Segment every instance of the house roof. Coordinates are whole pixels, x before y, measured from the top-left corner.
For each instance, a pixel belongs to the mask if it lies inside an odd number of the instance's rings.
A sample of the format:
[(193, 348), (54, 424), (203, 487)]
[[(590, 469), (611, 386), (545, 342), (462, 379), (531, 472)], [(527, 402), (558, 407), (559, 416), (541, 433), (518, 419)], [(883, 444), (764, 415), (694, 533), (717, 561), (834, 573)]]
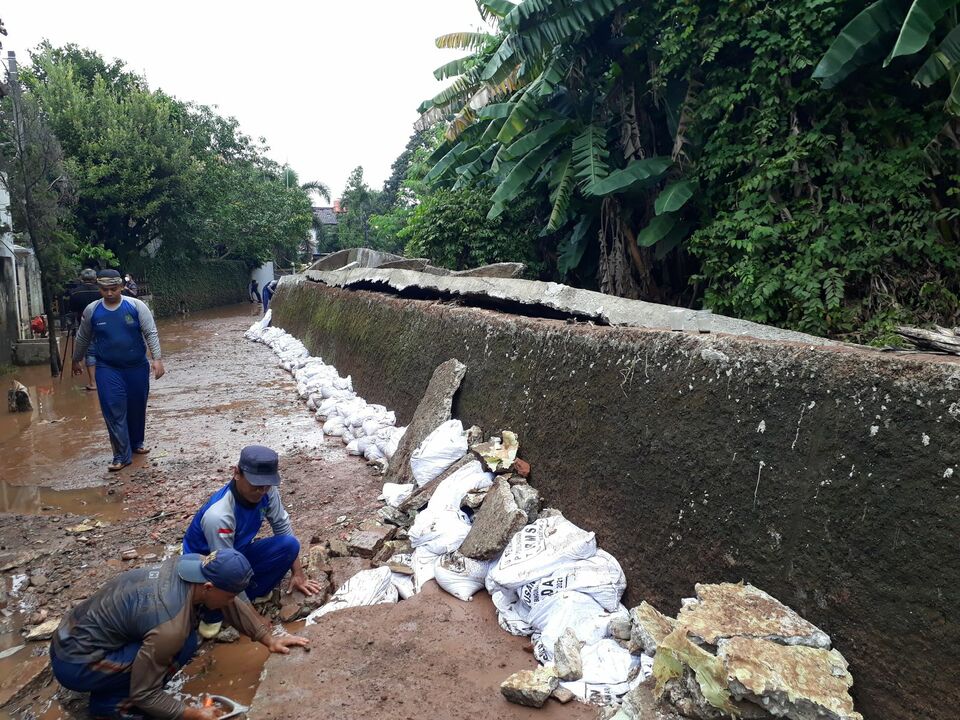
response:
[(319, 219), (321, 224), (326, 225), (337, 225), (337, 218), (333, 208), (331, 207), (318, 207), (316, 206), (312, 208), (313, 212)]

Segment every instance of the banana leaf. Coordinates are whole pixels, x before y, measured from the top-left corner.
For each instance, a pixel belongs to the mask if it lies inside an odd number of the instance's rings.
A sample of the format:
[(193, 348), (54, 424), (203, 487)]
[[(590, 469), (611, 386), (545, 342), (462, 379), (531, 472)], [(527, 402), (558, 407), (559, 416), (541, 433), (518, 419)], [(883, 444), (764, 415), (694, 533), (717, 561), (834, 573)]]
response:
[(900, 0), (877, 0), (860, 13), (844, 27), (828, 49), (814, 71), (812, 78), (821, 80), (823, 89), (831, 89), (841, 82), (859, 67), (883, 57), (884, 48), (898, 33), (907, 10)]
[(612, 172), (603, 179), (598, 182), (590, 184), (587, 188), (588, 195), (603, 196), (633, 188), (638, 186), (651, 185), (659, 180), (662, 176), (672, 165), (672, 161), (669, 157), (661, 156), (654, 157), (631, 161), (625, 168)]
[(693, 195), (696, 186), (693, 181), (679, 181), (669, 185), (660, 192), (655, 202), (655, 214), (660, 215), (669, 212), (673, 212), (682, 208)]
[(951, 8), (955, 7), (960, 0), (913, 0), (900, 29), (896, 43), (884, 62), (884, 68), (896, 57), (913, 54), (923, 49), (927, 44), (938, 22)]

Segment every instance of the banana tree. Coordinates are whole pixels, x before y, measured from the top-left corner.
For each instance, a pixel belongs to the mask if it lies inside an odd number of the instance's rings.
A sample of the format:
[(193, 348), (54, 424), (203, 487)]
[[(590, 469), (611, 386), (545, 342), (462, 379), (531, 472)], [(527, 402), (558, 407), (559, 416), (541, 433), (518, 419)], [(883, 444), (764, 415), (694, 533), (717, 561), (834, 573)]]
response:
[(930, 87), (945, 77), (950, 86), (944, 109), (953, 116), (960, 116), (960, 28), (957, 11), (960, 0), (876, 0), (844, 26), (815, 69), (812, 77), (820, 80), (823, 87), (829, 89), (836, 86), (860, 68), (883, 61), (884, 68), (897, 58), (927, 52), (926, 60), (913, 78), (913, 83), (918, 86)]
[[(547, 194), (551, 209), (542, 233), (559, 235), (558, 268), (563, 275), (581, 265), (592, 241), (600, 243), (600, 288), (608, 291), (632, 296), (651, 295), (649, 265), (679, 246), (690, 227), (681, 220), (681, 209), (694, 194), (673, 186), (660, 211), (654, 208), (652, 190), (678, 171), (670, 156), (644, 152), (641, 142), (624, 142), (625, 106), (633, 109), (634, 81), (622, 73), (622, 38), (614, 37), (624, 15), (639, 4), (625, 0), (527, 0), (508, 9), (504, 3), (478, 3), (497, 24), (496, 34), (449, 34), (438, 39), (438, 46), (472, 49), (474, 53), (437, 69), (438, 79), (460, 73), (448, 88), (420, 107), (424, 126), (446, 117), (446, 142), (435, 152), (428, 183), (456, 188), (474, 184), (491, 188), (490, 219), (496, 218), (522, 194), (534, 192)], [(635, 235), (632, 225), (650, 223)]]

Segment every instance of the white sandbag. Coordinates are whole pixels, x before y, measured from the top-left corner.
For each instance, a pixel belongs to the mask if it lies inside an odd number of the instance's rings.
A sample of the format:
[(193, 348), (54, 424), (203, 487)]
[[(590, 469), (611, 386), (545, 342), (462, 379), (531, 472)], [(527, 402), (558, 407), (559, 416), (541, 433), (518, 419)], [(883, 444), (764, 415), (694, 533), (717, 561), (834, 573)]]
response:
[(371, 436), (375, 435), (378, 431), (384, 427), (381, 421), (374, 418), (369, 418), (364, 420), (361, 427), (365, 435)]
[(346, 448), (347, 454), (354, 456), (358, 456), (362, 454), (359, 448), (359, 441), (355, 439), (348, 443)]
[(398, 592), (400, 599), (405, 600), (411, 598), (416, 592), (413, 576), (400, 573), (392, 572), (392, 581)]
[(646, 656), (634, 656), (611, 639), (605, 639), (594, 644), (581, 647), (581, 658), (583, 669), (583, 676), (580, 680), (560, 682), (561, 686), (569, 690), (582, 700), (590, 704), (599, 705), (610, 705), (615, 703), (617, 699), (652, 675), (653, 667), (653, 658)]
[(334, 386), (338, 389), (345, 390), (353, 390), (352, 383), (352, 376), (348, 376), (345, 378), (336, 378), (332, 381)]
[(426, 547), (417, 547), (411, 555), (411, 562), (414, 573), (414, 584), (415, 590), (418, 594), (427, 582), (435, 578), (435, 566), (440, 556), (439, 554), (430, 552)]
[(338, 400), (335, 398), (331, 398), (323, 399), (321, 394), (320, 397), (322, 401), (318, 403), (317, 410), (317, 416), (326, 418), (337, 406)]
[(306, 619), (306, 625), (316, 624), (317, 619), (329, 613), (343, 608), (366, 606), (385, 603), (395, 603), (398, 599), (398, 591), (393, 583), (391, 570), (386, 566), (374, 569), (362, 571), (353, 576), (338, 589), (327, 603), (308, 615)]
[(444, 511), (459, 512), (464, 497), (469, 493), (488, 489), (492, 486), (494, 474), (484, 471), (480, 462), (477, 460), (466, 464), (437, 485), (428, 503), (427, 509), (437, 513)]
[(389, 437), (387, 446), (384, 450), (384, 454), (387, 459), (392, 459), (406, 430), (406, 425), (398, 428), (394, 428)]
[(336, 437), (342, 436), (344, 432), (344, 425), (342, 419), (338, 417), (327, 420), (324, 424), (323, 429), (324, 434)]
[(527, 525), (513, 536), (496, 564), (490, 571), (490, 579), (499, 587), (516, 588), (552, 574), (572, 561), (589, 558), (597, 553), (595, 533), (584, 531), (559, 514), (545, 518), (540, 518), (534, 523)]
[(399, 506), (405, 499), (411, 495), (415, 487), (413, 483), (406, 484), (390, 483), (384, 483), (382, 491), (378, 499), (385, 501), (388, 506), (395, 507)]
[(306, 405), (309, 410), (313, 411), (317, 411), (317, 402), (318, 398), (322, 403), (322, 396), (316, 393), (314, 393), (308, 397)]
[(344, 444), (348, 444), (355, 439), (353, 435), (350, 431), (347, 425), (345, 425), (342, 432), (341, 439)]
[(527, 620), (528, 609), (521, 603), (513, 590), (505, 590), (495, 590), (491, 592), (491, 598), (498, 612), (498, 623), (503, 630), (515, 636), (529, 636), (535, 631)]
[(368, 462), (386, 461), (385, 457), (375, 443), (370, 443), (363, 452), (363, 456)]
[(519, 597), (527, 606), (531, 607), (551, 599), (557, 594), (566, 590), (575, 590), (591, 596), (606, 610), (611, 612), (617, 609), (626, 586), (626, 577), (614, 556), (599, 548), (594, 556), (586, 559), (577, 560), (557, 566), (553, 572), (521, 587), (518, 591)]
[(353, 413), (346, 419), (346, 424), (347, 424), (353, 427), (360, 427), (365, 420), (371, 417), (375, 414), (374, 410), (368, 406), (364, 406)]
[(462, 424), (459, 420), (451, 420), (442, 424), (430, 433), (413, 453), (410, 462), (411, 470), (415, 481), (418, 486), (422, 486), (438, 476), (467, 452), (467, 444)]
[(334, 397), (337, 395), (337, 389), (330, 382), (326, 382), (321, 386), (319, 391), (323, 398), (326, 399)]
[(452, 595), (464, 601), (469, 601), (475, 593), (484, 588), (485, 578), (491, 563), (487, 561), (481, 561), (465, 557), (456, 552), (451, 552), (443, 555), (435, 565), (435, 578), (440, 587)]
[(597, 642), (607, 636), (609, 631), (610, 615), (588, 595), (574, 591), (568, 591), (557, 595), (551, 602), (541, 603), (526, 616), (538, 637), (534, 643), (534, 654), (541, 663), (552, 661), (555, 644), (567, 628), (572, 629), (580, 641), (589, 644)]
[(438, 556), (458, 549), (469, 532), (471, 527), (471, 523), (462, 512), (449, 510), (431, 510), (429, 506), (419, 513), (409, 531), (409, 538), (412, 546), (416, 548), (423, 547), (432, 553)]
[(367, 437), (356, 437), (357, 447), (359, 454), (363, 454), (371, 444), (375, 444), (373, 438)]

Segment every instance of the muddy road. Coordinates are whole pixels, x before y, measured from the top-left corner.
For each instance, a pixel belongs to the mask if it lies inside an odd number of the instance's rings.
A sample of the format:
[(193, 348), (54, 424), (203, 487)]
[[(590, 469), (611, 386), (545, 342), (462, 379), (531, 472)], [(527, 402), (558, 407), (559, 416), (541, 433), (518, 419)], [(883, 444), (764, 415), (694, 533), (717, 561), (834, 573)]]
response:
[[(62, 689), (48, 674), (48, 642), (24, 642), (23, 632), (45, 620), (56, 619), (118, 572), (153, 563), (177, 552), (187, 522), (206, 498), (228, 480), (241, 447), (254, 442), (274, 447), (281, 456), (282, 492), (304, 555), (332, 540), (346, 540), (358, 526), (371, 524), (380, 505), (381, 476), (361, 459), (348, 456), (338, 437), (324, 443), (319, 425), (297, 397), (294, 382), (268, 347), (245, 340), (242, 333), (258, 315), (248, 304), (160, 322), (166, 376), (152, 383), (147, 422), (147, 446), (153, 450), (117, 474), (106, 471), (111, 452), (95, 394), (83, 391), (83, 378), (49, 379), (47, 367), (18, 370), (14, 376), (30, 388), (34, 412), (0, 416), (0, 589), (0, 682), (0, 720), (86, 718), (85, 697)], [(508, 718), (532, 718), (529, 709), (507, 703), (499, 694), (498, 683), (515, 670), (536, 666), (528, 642), (501, 632), (490, 602), (462, 604), (434, 588), (443, 598), (439, 605), (425, 593), (400, 611), (359, 608), (329, 615), (340, 619), (313, 641), (321, 650), (265, 671), (266, 649), (243, 638), (231, 643), (205, 642), (198, 655), (169, 688), (194, 698), (203, 693), (225, 694), (246, 705), (256, 701), (252, 717), (270, 717), (290, 699), (289, 691), (297, 686), (296, 699), (322, 716), (380, 718), (404, 717), (424, 702), (448, 717), (496, 715)], [(404, 634), (422, 613), (425, 622), (444, 607), (437, 624), (453, 634), (419, 646)], [(323, 564), (333, 589), (370, 562), (356, 557), (328, 557)], [(418, 677), (418, 698), (403, 707), (403, 684), (390, 691), (383, 686), (385, 677)], [(593, 709), (574, 703), (547, 711), (547, 717), (593, 718)], [(443, 656), (456, 654), (456, 662), (469, 668), (467, 686)], [(372, 704), (363, 688), (377, 688)], [(298, 631), (303, 623), (287, 624), (288, 631)], [(333, 666), (324, 645), (339, 659)], [(257, 692), (264, 676), (273, 682)]]
[[(167, 374), (152, 384), (148, 409), (147, 444), (153, 451), (119, 473), (109, 473), (110, 445), (94, 393), (83, 391), (83, 378), (50, 379), (47, 367), (19, 369), (12, 375), (30, 388), (34, 412), (0, 415), (0, 566), (7, 607), (0, 611), (0, 656), (0, 690), (0, 705), (46, 666), (47, 642), (24, 643), (21, 630), (45, 619), (57, 618), (120, 571), (151, 563), (177, 551), (186, 523), (205, 498), (228, 480), (240, 448), (249, 443), (267, 444), (281, 453), (282, 493), (305, 552), (313, 541), (345, 533), (380, 504), (376, 500), (382, 482), (364, 463), (345, 454), (340, 443), (323, 444), (319, 425), (297, 399), (293, 382), (267, 347), (243, 340), (242, 333), (256, 317), (247, 304), (160, 322), (159, 326)], [(266, 652), (244, 640), (209, 648), (189, 668), (186, 690), (220, 691), (245, 702), (252, 699)], [(62, 708), (55, 682), (0, 710), (0, 718), (76, 717), (75, 702)], [(137, 559), (121, 560), (123, 551), (135, 548)]]

